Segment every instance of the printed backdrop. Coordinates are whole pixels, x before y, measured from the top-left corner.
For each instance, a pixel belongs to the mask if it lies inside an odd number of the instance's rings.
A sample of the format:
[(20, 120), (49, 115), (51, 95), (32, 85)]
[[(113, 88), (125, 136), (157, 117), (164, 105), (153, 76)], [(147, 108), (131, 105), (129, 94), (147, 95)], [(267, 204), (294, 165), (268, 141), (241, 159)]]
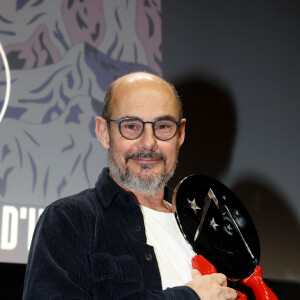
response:
[[(101, 112), (105, 90), (112, 80), (131, 71), (144, 70), (161, 75), (161, 0), (0, 0), (0, 42), (5, 50), (11, 72), (11, 93), (9, 103), (0, 127), (0, 262), (26, 262), (33, 231), (38, 218), (46, 205), (55, 200), (93, 186), (101, 169), (107, 165), (107, 156), (94, 135), (94, 118)], [(0, 60), (0, 113), (4, 106), (4, 98), (6, 87), (6, 79), (3, 60)]]

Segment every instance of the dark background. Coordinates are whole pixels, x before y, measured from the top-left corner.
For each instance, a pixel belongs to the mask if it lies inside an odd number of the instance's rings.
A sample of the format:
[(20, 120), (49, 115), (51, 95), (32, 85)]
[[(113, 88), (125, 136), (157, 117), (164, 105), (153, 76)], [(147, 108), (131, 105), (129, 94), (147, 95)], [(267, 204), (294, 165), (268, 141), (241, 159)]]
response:
[(162, 51), (164, 77), (176, 86), (183, 100), (184, 115), (187, 119), (186, 140), (181, 149), (178, 168), (170, 184), (174, 187), (184, 177), (197, 173), (209, 175), (219, 179), (234, 191), (248, 209), (255, 223), (260, 238), (261, 250), (261, 264), (264, 270), (264, 277), (269, 278), (280, 299), (287, 299), (289, 295), (298, 297), (300, 288), (300, 205), (299, 198), (300, 162), (299, 158), (300, 148), (299, 134), (300, 130), (299, 112), (300, 108), (300, 1), (248, 1), (216, 0), (208, 1), (162, 1), (163, 37)]
[[(235, 192), (247, 207), (257, 227), (261, 244), (261, 264), (269, 283), (280, 299), (297, 298), (299, 294), (300, 262), (299, 258), (300, 248), (300, 204), (298, 200), (300, 172), (299, 156), (300, 150), (299, 132), (300, 84), (300, 2), (292, 0), (253, 1), (213, 0), (206, 1), (184, 0), (162, 1), (162, 32), (163, 74), (166, 79), (174, 84), (182, 97), (184, 106), (184, 115), (187, 119), (187, 137), (180, 153), (180, 162), (175, 175), (171, 182), (173, 187), (185, 176), (195, 173), (210, 175), (221, 180)], [(21, 299), (25, 265), (11, 264), (0, 264), (1, 299)], [(10, 294), (3, 295), (5, 290)]]
[(195, 173), (210, 175), (222, 181), (236, 193), (248, 209), (257, 227), (261, 244), (261, 261), (265, 276), (270, 278), (300, 281), (300, 215), (299, 190), (300, 168), (299, 160), (300, 146), (299, 132), (300, 128), (299, 114), (300, 104), (300, 1), (195, 1), (187, 0), (183, 1), (163, 1), (163, 45), (162, 43), (164, 77), (176, 86), (183, 101), (184, 115), (187, 119), (186, 140), (180, 152), (179, 165), (172, 183), (173, 187), (185, 176)]

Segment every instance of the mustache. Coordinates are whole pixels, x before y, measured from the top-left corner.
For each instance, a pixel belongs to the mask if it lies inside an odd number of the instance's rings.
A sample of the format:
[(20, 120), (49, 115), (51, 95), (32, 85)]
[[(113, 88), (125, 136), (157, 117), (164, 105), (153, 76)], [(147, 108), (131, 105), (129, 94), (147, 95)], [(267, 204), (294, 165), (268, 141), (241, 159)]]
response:
[(166, 162), (166, 156), (160, 153), (158, 153), (154, 151), (149, 151), (151, 152), (146, 152), (130, 153), (125, 156), (126, 163), (127, 163), (129, 159), (145, 159), (143, 158), (157, 159), (164, 160), (162, 161)]

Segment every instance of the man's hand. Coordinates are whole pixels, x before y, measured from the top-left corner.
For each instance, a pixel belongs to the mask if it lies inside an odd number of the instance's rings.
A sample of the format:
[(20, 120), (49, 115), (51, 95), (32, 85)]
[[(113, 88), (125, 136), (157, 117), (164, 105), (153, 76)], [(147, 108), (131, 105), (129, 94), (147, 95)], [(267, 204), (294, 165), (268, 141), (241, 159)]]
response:
[(227, 287), (227, 280), (225, 274), (217, 273), (209, 275), (203, 275), (197, 270), (193, 268), (192, 273), (193, 279), (185, 285), (193, 289), (197, 293), (201, 300), (233, 300), (237, 298), (237, 294), (235, 290), (231, 288)]

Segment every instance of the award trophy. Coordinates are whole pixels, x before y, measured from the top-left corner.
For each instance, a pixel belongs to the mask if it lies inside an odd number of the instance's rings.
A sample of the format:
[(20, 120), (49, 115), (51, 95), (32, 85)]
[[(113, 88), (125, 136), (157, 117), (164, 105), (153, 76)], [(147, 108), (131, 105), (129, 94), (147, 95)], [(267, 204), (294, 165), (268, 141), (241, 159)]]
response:
[[(182, 180), (175, 189), (172, 201), (173, 209), (179, 227), (183, 235), (194, 251), (197, 255), (192, 260), (192, 264), (193, 268), (198, 269), (203, 275), (218, 272), (225, 274), (228, 279), (235, 281), (239, 280), (245, 285), (249, 287), (253, 290), (256, 300), (276, 300), (278, 299), (262, 279), (262, 268), (259, 264), (260, 252), (260, 247), (259, 240), (255, 226), (249, 214), (243, 204), (231, 190), (217, 180), (207, 176), (201, 175), (191, 175)], [(246, 295), (237, 290), (239, 300), (247, 299)]]

